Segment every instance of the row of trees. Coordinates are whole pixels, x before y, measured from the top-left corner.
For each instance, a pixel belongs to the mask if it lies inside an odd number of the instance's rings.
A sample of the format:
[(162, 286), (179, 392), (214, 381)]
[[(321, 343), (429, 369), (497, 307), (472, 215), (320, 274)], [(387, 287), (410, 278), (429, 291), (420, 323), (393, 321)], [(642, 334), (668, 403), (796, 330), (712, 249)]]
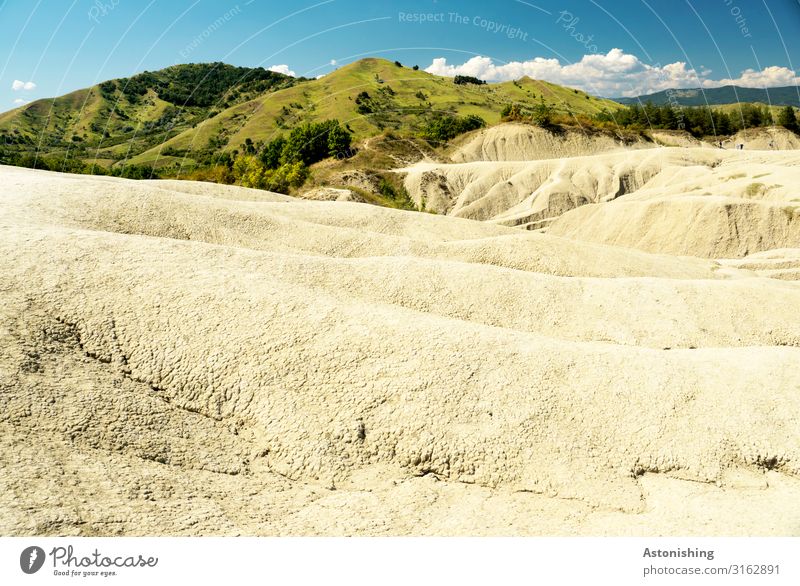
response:
[(86, 163), (79, 159), (72, 157), (52, 155), (38, 156), (34, 154), (26, 153), (11, 152), (0, 148), (0, 164), (4, 164), (35, 169), (67, 173), (112, 176), (134, 179), (159, 179), (159, 172), (150, 165), (136, 165), (132, 164), (107, 168), (97, 164)]
[[(712, 136), (727, 136), (745, 129), (779, 125), (800, 134), (800, 122), (793, 107), (785, 106), (775, 117), (769, 107), (752, 104), (741, 104), (737, 109), (729, 111), (705, 107), (678, 107), (671, 105), (656, 105), (648, 103), (644, 105), (633, 105), (612, 113), (606, 110), (589, 119), (581, 116), (581, 124), (588, 124), (603, 128), (616, 128), (620, 127), (640, 132), (650, 129), (685, 130), (698, 138)], [(547, 128), (552, 127), (558, 123), (570, 124), (570, 116), (557, 113), (554, 107), (542, 101), (533, 107), (516, 103), (506, 105), (501, 111), (501, 116), (504, 121), (519, 121)]]
[[(249, 137), (242, 146), (242, 152), (236, 151), (232, 154), (225, 153), (214, 161), (208, 160), (209, 170), (204, 176), (223, 183), (237, 183), (244, 186), (284, 193), (303, 185), (309, 176), (309, 166), (328, 157), (346, 158), (352, 156), (350, 132), (341, 126), (338, 120), (327, 120), (317, 123), (305, 123), (293, 129), (288, 136), (279, 136), (266, 143), (254, 143)], [(62, 172), (117, 176), (134, 179), (146, 179), (159, 178), (159, 174), (153, 167), (145, 165), (133, 165), (115, 166), (109, 169), (98, 165), (84, 162), (78, 158), (51, 155), (45, 156), (19, 152), (0, 147), (0, 163), (32, 168)]]
[(767, 107), (753, 104), (742, 104), (736, 109), (729, 112), (707, 107), (679, 107), (672, 105), (656, 105), (649, 103), (642, 106), (634, 105), (613, 113), (605, 111), (595, 117), (598, 122), (617, 125), (623, 127), (641, 130), (652, 129), (685, 130), (698, 138), (718, 135), (723, 136), (733, 134), (744, 129), (771, 126), (777, 124), (797, 132), (798, 122), (794, 109), (790, 106), (782, 109), (777, 117), (773, 117), (771, 110)]

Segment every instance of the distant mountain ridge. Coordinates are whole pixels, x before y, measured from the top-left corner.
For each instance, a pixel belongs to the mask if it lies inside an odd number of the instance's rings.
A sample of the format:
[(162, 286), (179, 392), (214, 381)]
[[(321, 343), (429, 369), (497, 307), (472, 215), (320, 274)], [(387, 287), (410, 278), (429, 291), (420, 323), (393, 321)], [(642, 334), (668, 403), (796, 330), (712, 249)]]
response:
[(663, 91), (631, 98), (611, 98), (616, 102), (626, 105), (651, 102), (655, 105), (665, 105), (676, 102), (683, 106), (724, 105), (742, 103), (753, 103), (757, 102), (777, 106), (792, 106), (800, 108), (800, 88), (793, 86), (770, 88), (748, 88), (737, 86), (729, 85), (724, 87), (705, 89), (676, 89)]

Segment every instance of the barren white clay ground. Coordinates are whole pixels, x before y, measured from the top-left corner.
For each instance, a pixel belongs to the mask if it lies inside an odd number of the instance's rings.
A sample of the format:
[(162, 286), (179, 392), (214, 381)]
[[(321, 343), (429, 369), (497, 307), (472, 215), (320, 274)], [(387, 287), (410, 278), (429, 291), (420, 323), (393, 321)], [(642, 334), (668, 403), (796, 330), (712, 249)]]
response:
[[(543, 188), (555, 202), (558, 180), (594, 189), (594, 204), (560, 210), (544, 233), (450, 216), (388, 210), (357, 203), (306, 201), (247, 189), (180, 182), (139, 182), (0, 167), (0, 534), (161, 535), (800, 535), (800, 241), (798, 237), (799, 151), (741, 153), (700, 148), (631, 150), (555, 161), (463, 163), (435, 170), (459, 197), (458, 210), (481, 210), (483, 220), (527, 215), (537, 198), (482, 201), (468, 181), (485, 181), (483, 165), (504, 166), (511, 182), (518, 165), (529, 194)], [(625, 194), (611, 198), (616, 170), (626, 167)], [(423, 169), (408, 171), (409, 186), (420, 179)]]

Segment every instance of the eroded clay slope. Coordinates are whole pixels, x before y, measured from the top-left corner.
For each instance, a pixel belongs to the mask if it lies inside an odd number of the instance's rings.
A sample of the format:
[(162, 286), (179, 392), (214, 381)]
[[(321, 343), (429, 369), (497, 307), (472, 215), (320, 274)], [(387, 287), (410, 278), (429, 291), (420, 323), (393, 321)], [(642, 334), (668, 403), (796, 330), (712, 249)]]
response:
[[(77, 177), (1, 168), (4, 190), (0, 200), (0, 425), (2, 429), (0, 504), (3, 534), (604, 534), (705, 532), (763, 534), (797, 534), (800, 518), (773, 503), (799, 497), (800, 375), (795, 367), (800, 357), (799, 289), (791, 282), (761, 278), (750, 268), (588, 244), (460, 219), (388, 210), (350, 203), (300, 201), (227, 189)], [(694, 524), (683, 521), (686, 498), (695, 501)]]
[(564, 159), (521, 162), (479, 162), (447, 165), (424, 163), (404, 170), (406, 187), (419, 204), (440, 213), (531, 230), (582, 241), (634, 248), (650, 252), (711, 258), (740, 257), (777, 248), (800, 248), (800, 200), (795, 187), (800, 181), (800, 156), (797, 151), (740, 151), (706, 148), (660, 148)]

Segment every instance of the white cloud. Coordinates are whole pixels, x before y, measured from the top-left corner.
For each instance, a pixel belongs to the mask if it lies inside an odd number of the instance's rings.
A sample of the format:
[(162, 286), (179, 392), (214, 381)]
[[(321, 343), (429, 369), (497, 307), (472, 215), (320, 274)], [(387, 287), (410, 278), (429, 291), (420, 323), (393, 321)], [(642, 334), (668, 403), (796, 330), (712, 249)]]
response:
[(28, 103), (29, 103), (29, 101), (24, 99), (18, 98), (13, 101), (14, 104), (18, 106), (24, 105)]
[(12, 91), (20, 91), (22, 90), (29, 91), (36, 89), (37, 85), (31, 81), (25, 82), (18, 80), (14, 80), (12, 84)]
[(771, 66), (759, 71), (748, 69), (742, 72), (739, 78), (735, 79), (725, 79), (714, 82), (720, 85), (736, 85), (755, 88), (788, 86), (795, 85), (800, 85), (800, 77), (795, 72), (785, 67)]
[(522, 62), (513, 62), (497, 65), (488, 57), (476, 56), (459, 65), (450, 65), (445, 58), (436, 58), (426, 70), (430, 73), (446, 76), (469, 75), (488, 81), (510, 81), (524, 76), (581, 89), (593, 94), (612, 97), (641, 95), (672, 88), (716, 87), (732, 84), (748, 87), (773, 87), (800, 84), (800, 77), (794, 72), (784, 67), (767, 67), (763, 71), (745, 70), (738, 79), (710, 79), (711, 71), (703, 67), (698, 71), (689, 67), (683, 62), (655, 66), (644, 63), (636, 56), (615, 48), (605, 54), (584, 55), (581, 60), (575, 63), (564, 65), (557, 59), (537, 58)]
[(296, 76), (295, 72), (289, 69), (288, 65), (284, 64), (274, 65), (267, 69), (274, 72), (279, 73), (293, 77), (297, 77)]

